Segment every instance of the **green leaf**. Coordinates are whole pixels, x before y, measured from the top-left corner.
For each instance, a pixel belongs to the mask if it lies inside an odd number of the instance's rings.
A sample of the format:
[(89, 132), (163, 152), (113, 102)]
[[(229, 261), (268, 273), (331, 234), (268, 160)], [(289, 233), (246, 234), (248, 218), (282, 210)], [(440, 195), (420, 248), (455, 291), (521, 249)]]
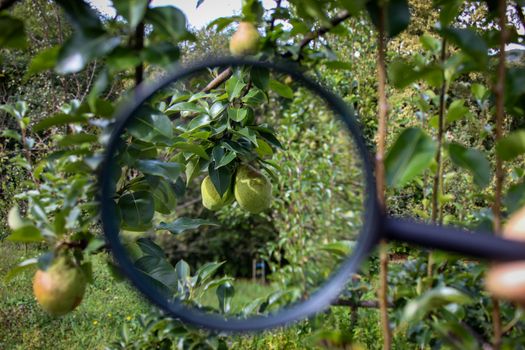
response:
[(177, 263), (175, 267), (176, 272), (178, 279), (179, 280), (183, 280), (181, 281), (188, 279), (190, 276), (190, 267), (188, 263), (181, 259)]
[(288, 86), (276, 80), (270, 78), (269, 83), (269, 88), (276, 93), (281, 96), (288, 99), (292, 99), (294, 94), (293, 95), (293, 90)]
[(237, 156), (235, 152), (231, 152), (229, 151), (225, 153), (218, 162), (215, 162), (216, 166), (215, 166), (217, 169), (221, 167), (225, 166), (231, 163)]
[(211, 263), (207, 263), (202, 266), (196, 271), (195, 275), (197, 275), (197, 285), (202, 284), (207, 282), (207, 280), (213, 276), (221, 266), (223, 266), (225, 262), (209, 262)]
[(173, 290), (177, 287), (178, 280), (176, 272), (172, 265), (169, 263), (165, 257), (154, 256), (150, 255), (145, 255), (138, 259), (135, 263), (136, 268), (142, 271), (155, 280), (159, 282)]
[(208, 24), (206, 28), (209, 29), (213, 28), (215, 25), (216, 29), (214, 29), (218, 32), (222, 31), (223, 29), (227, 27), (234, 22), (241, 20), (242, 19), (238, 16), (233, 16), (229, 17), (220, 17), (215, 19)]
[(431, 85), (435, 85), (434, 81), (436, 75), (442, 80), (442, 74), (438, 67), (432, 64), (421, 67), (418, 67), (415, 62), (408, 61), (401, 58), (397, 58), (388, 66), (388, 73), (389, 79), (393, 86), (400, 89), (404, 88), (412, 83), (421, 79), (434, 79), (429, 82)]
[(460, 99), (452, 102), (449, 107), (446, 115), (446, 119), (447, 123), (451, 123), (461, 119), (469, 113), (469, 109), (464, 105), (464, 100)]
[(172, 123), (168, 117), (159, 111), (147, 106), (142, 106), (140, 110), (136, 112), (134, 118), (128, 127), (128, 132), (133, 136), (143, 141), (164, 143), (169, 145), (172, 137), (173, 137), (173, 128)]
[(246, 84), (235, 75), (233, 75), (226, 83), (225, 85), (227, 94), (230, 101), (234, 100), (236, 98), (240, 97), (242, 90), (246, 85)]
[(145, 21), (153, 25), (153, 32), (152, 34), (155, 39), (160, 41), (165, 40), (175, 43), (190, 38), (191, 36), (185, 27), (187, 27), (186, 18), (183, 12), (174, 6), (157, 6), (149, 9), (146, 14)]
[(339, 70), (337, 69), (346, 70), (351, 70), (353, 66), (352, 65), (350, 62), (338, 61), (327, 61), (326, 63), (325, 61), (325, 66), (330, 69)]
[(217, 288), (216, 293), (218, 299), (219, 305), (219, 307), (222, 313), (229, 313), (231, 309), (231, 301), (235, 293), (235, 291), (233, 285), (229, 282), (225, 282), (227, 283), (222, 284)]
[(175, 181), (181, 173), (183, 169), (182, 165), (178, 163), (172, 162), (165, 162), (157, 160), (137, 160), (136, 165), (137, 169), (141, 171), (142, 173), (161, 177), (167, 180)]
[(508, 209), (509, 212), (512, 213), (516, 211), (525, 205), (525, 181), (521, 182), (510, 186), (504, 199), (504, 203)]
[(169, 231), (174, 234), (181, 234), (185, 232), (198, 229), (203, 226), (220, 226), (217, 222), (211, 220), (198, 218), (181, 217), (175, 220), (174, 222), (170, 223), (161, 222), (156, 229), (159, 230), (165, 230)]
[(247, 139), (257, 147), (258, 146), (257, 139), (257, 135), (251, 128), (245, 127), (237, 131), (236, 132), (236, 133), (246, 138)]
[(38, 243), (43, 241), (43, 236), (40, 230), (36, 226), (30, 225), (25, 225), (17, 229), (11, 231), (13, 232), (6, 239), (13, 242), (24, 243)]
[(142, 238), (144, 237), (137, 239), (136, 243), (139, 247), (143, 254), (144, 255), (148, 255), (158, 257), (163, 259), (166, 255), (162, 248), (154, 242), (149, 238)]
[(405, 307), (403, 314), (403, 322), (413, 323), (421, 320), (430, 312), (434, 310), (453, 303), (458, 304), (467, 304), (472, 303), (472, 299), (468, 295), (453, 288), (445, 286), (437, 287), (426, 292), (416, 299), (410, 300)]
[(476, 62), (480, 64), (484, 67), (488, 60), (488, 46), (481, 36), (478, 35), (473, 29), (465, 28), (451, 28), (447, 27), (442, 29), (442, 35), (454, 43), (460, 48)]
[(321, 248), (319, 249), (329, 252), (338, 256), (342, 258), (349, 256), (355, 246), (355, 241), (337, 241), (339, 242), (334, 242), (325, 244), (319, 247)]
[(209, 156), (201, 145), (191, 143), (183, 142), (177, 142), (173, 144), (173, 147), (188, 152), (195, 154), (207, 160), (209, 160)]
[(463, 0), (450, 0), (446, 1), (439, 1), (440, 8), (439, 15), (440, 19), (440, 23), (442, 27), (448, 26), (459, 14), (460, 9), (463, 4)]
[[(407, 28), (410, 22), (410, 12), (407, 0), (390, 0), (387, 5), (386, 12), (386, 30), (388, 37), (393, 38)], [(374, 0), (367, 3), (367, 10), (376, 29), (379, 25), (381, 8), (381, 0)]]
[(265, 92), (268, 88), (269, 80), (269, 70), (265, 68), (259, 67), (253, 67), (250, 71), (250, 78), (254, 85)]
[(25, 49), (27, 46), (27, 37), (26, 39), (24, 24), (22, 20), (12, 17), (8, 15), (2, 14), (0, 17), (0, 48)]
[(228, 118), (236, 122), (240, 122), (244, 120), (248, 114), (248, 109), (244, 108), (229, 108), (228, 111)]
[(26, 79), (34, 75), (47, 70), (52, 69), (55, 65), (58, 58), (59, 51), (61, 46), (54, 46), (49, 48), (48, 48), (41, 51), (36, 55), (32, 58), (27, 71), (24, 77)]
[(120, 15), (126, 19), (130, 26), (132, 30), (140, 23), (144, 16), (146, 12), (148, 6), (149, 0), (113, 0), (112, 3), (115, 8)]
[(469, 149), (459, 144), (453, 143), (448, 145), (448, 151), (451, 159), (456, 165), (469, 171), (474, 176), (474, 181), (480, 188), (484, 188), (489, 185), (492, 176), (490, 163), (482, 152), (475, 149)]
[(36, 268), (37, 264), (37, 258), (31, 258), (25, 260), (20, 263), (15, 267), (8, 271), (8, 272), (4, 277), (4, 281), (5, 283), (9, 283), (12, 279), (24, 271), (31, 269)]
[(151, 227), (151, 222), (154, 215), (154, 205), (153, 198), (150, 192), (144, 191), (137, 192), (133, 192), (125, 194), (118, 199), (118, 207), (120, 211), (122, 219), (122, 227), (127, 230), (132, 231), (143, 231)]
[(406, 128), (399, 136), (389, 151), (385, 160), (386, 174), (386, 178), (388, 186), (395, 187), (402, 187), (426, 170), (434, 158), (437, 146), (435, 142), (422, 130), (418, 128)]
[(258, 107), (265, 103), (266, 101), (266, 96), (263, 91), (257, 88), (252, 88), (242, 99), (243, 102), (249, 105), (254, 107)]
[(525, 130), (519, 130), (510, 133), (502, 139), (496, 144), (496, 150), (497, 154), (501, 159), (505, 161), (509, 161), (514, 159), (519, 156), (525, 153)]
[(71, 115), (60, 113), (42, 120), (36, 124), (32, 127), (33, 132), (37, 132), (53, 127), (67, 125), (75, 123), (87, 123), (87, 118), (83, 116), (79, 115)]
[(155, 211), (167, 215), (171, 214), (175, 210), (177, 203), (176, 193), (174, 188), (172, 184), (165, 181), (159, 180), (152, 193), (154, 199), (155, 207)]
[(215, 168), (215, 162), (211, 162), (208, 168), (209, 175), (218, 193), (222, 197), (230, 187), (232, 179), (232, 174), (231, 170), (226, 167)]

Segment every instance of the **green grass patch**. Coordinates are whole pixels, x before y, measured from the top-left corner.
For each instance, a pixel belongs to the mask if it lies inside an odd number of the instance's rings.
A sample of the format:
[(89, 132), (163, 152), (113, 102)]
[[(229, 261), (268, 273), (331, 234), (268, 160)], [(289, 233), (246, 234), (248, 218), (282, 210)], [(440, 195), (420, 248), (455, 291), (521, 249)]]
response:
[[(32, 278), (34, 270), (26, 272), (18, 276), (9, 283), (0, 282), (0, 349), (51, 349), (55, 350), (64, 349), (103, 349), (106, 344), (115, 338), (123, 323), (130, 322), (133, 318), (149, 309), (147, 302), (140, 297), (126, 282), (118, 282), (110, 275), (106, 266), (106, 258), (103, 253), (93, 257), (94, 283), (89, 286), (82, 304), (70, 314), (60, 318), (48, 316), (37, 304), (32, 293)], [(21, 261), (38, 255), (39, 251), (34, 247), (26, 247), (3, 242), (0, 246), (0, 276), (4, 276), (8, 270)]]

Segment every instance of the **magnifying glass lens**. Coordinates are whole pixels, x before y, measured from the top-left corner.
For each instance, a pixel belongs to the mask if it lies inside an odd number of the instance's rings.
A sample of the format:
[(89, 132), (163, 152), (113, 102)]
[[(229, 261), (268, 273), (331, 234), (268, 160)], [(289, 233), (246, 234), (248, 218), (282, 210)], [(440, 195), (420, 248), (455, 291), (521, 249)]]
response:
[[(359, 151), (342, 120), (317, 93), (306, 88), (297, 77), (259, 67), (242, 66), (231, 68), (209, 67), (174, 82), (157, 91), (136, 109), (120, 135), (111, 166), (116, 169), (113, 196), (119, 241), (132, 264), (132, 274), (153, 289), (168, 303), (188, 311), (229, 318), (243, 318), (274, 313), (295, 303), (307, 300), (335, 273), (352, 251), (364, 224), (365, 173)], [(217, 78), (221, 73), (229, 79)]]

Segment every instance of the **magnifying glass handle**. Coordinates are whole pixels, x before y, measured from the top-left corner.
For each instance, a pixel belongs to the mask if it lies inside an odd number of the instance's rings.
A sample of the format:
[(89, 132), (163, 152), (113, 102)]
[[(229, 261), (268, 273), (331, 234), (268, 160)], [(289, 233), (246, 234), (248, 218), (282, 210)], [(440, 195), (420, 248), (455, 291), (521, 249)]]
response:
[(477, 233), (457, 228), (446, 226), (438, 226), (420, 223), (402, 219), (386, 218), (383, 227), (383, 235), (389, 240), (393, 240), (416, 244), (425, 247), (453, 252), (477, 258), (498, 261), (506, 261), (525, 260), (525, 242), (504, 239), (490, 234)]

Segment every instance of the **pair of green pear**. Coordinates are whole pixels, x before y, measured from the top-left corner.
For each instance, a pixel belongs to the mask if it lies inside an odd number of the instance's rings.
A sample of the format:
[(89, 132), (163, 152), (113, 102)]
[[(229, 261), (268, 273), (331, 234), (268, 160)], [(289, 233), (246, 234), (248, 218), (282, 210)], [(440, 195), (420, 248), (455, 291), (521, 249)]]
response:
[(202, 202), (204, 207), (213, 211), (218, 210), (224, 206), (232, 203), (234, 199), (238, 202), (241, 208), (253, 214), (259, 213), (267, 209), (271, 205), (272, 195), (272, 186), (268, 178), (259, 172), (245, 165), (241, 165), (238, 169), (235, 176), (235, 182), (233, 188), (233, 195), (230, 187), (221, 197), (217, 191), (209, 175), (204, 179), (201, 185)]

